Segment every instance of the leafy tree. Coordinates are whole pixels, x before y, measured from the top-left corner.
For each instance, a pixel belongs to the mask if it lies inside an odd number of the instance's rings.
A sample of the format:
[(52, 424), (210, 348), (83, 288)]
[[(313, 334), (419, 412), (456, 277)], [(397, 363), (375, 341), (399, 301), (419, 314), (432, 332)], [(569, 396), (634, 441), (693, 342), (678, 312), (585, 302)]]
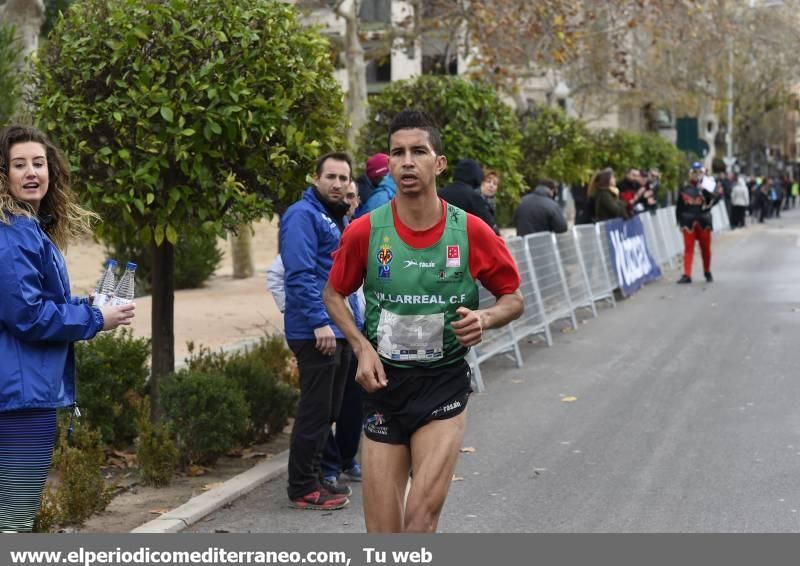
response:
[(522, 116), (522, 135), (521, 150), (524, 157), (520, 171), (530, 187), (537, 178), (546, 177), (566, 183), (575, 184), (587, 182), (592, 173), (592, 135), (582, 121), (567, 116), (563, 111), (543, 106), (539, 106)]
[(657, 134), (647, 133), (640, 135), (640, 144), (642, 151), (642, 157), (639, 166), (649, 168), (657, 168), (661, 174), (660, 192), (659, 196), (664, 197), (664, 192), (677, 190), (686, 179), (689, 161), (688, 157), (670, 142)]
[(15, 32), (13, 27), (0, 24), (0, 124), (4, 124), (10, 119), (14, 112), (19, 91), (19, 72), (16, 63), (20, 49), (15, 37)]
[(292, 6), (277, 0), (256, 0), (244, 3), (231, 0), (86, 0), (75, 3), (55, 26), (39, 59), (39, 122), (68, 152), (75, 170), (75, 184), (85, 203), (106, 219), (98, 229), (100, 238), (119, 230), (153, 247), (152, 356), (152, 417), (160, 417), (158, 377), (174, 370), (174, 244), (188, 230), (219, 233), (280, 209), (296, 199), (305, 184), (305, 177), (320, 153), (336, 146), (342, 129), (343, 108), (330, 61), (328, 43), (317, 31), (300, 26)]
[[(370, 114), (366, 126), (361, 130), (360, 149), (363, 157), (379, 151), (387, 152), (389, 124), (395, 115), (405, 108), (418, 108), (427, 111), (436, 119), (441, 130), (444, 150), (451, 167), (461, 158), (473, 158), (486, 168), (494, 169), (500, 173), (502, 180), (498, 197), (501, 201), (517, 201), (524, 183), (519, 172), (521, 158), (519, 122), (512, 109), (504, 103), (491, 85), (451, 76), (421, 76), (414, 80), (394, 82), (370, 101)], [(447, 182), (450, 173), (445, 172), (439, 183)]]
[(619, 181), (629, 168), (657, 168), (661, 173), (661, 191), (659, 196), (663, 197), (665, 191), (674, 191), (684, 179), (688, 164), (686, 156), (672, 144), (656, 134), (647, 133), (643, 134), (624, 130), (600, 130), (593, 135), (592, 169), (596, 170), (606, 167), (613, 167)]

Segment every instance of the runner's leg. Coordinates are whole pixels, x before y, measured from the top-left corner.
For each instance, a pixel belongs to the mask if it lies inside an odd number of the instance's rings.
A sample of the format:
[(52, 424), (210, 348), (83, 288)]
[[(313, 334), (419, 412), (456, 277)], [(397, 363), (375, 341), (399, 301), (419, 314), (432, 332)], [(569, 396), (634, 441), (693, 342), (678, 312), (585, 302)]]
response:
[(365, 437), (362, 443), (362, 484), (363, 502), (367, 531), (383, 533), (392, 532), (403, 532), (403, 507), (406, 487), (410, 469), (410, 451), (408, 445), (377, 442)]
[(406, 505), (404, 532), (435, 532), (438, 522), (451, 482), (464, 436), (466, 410), (456, 416), (445, 420), (433, 420), (417, 430), (411, 437), (411, 448), (413, 471), (413, 478)]

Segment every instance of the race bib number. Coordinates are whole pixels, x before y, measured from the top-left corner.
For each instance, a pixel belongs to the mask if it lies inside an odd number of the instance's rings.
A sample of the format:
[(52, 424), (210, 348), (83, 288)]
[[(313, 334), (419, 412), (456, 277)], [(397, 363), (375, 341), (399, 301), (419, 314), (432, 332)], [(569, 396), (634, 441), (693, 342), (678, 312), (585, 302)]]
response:
[(377, 327), (378, 351), (380, 356), (393, 361), (432, 361), (442, 359), (443, 353), (444, 313), (424, 315), (400, 315), (382, 309)]

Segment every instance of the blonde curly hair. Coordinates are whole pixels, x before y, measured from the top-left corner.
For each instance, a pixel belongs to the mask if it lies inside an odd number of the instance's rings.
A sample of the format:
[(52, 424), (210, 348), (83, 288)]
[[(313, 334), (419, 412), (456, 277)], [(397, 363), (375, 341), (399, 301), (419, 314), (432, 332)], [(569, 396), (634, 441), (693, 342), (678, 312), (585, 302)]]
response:
[[(63, 155), (44, 133), (35, 128), (27, 126), (12, 125), (0, 129), (0, 222), (8, 224), (11, 216), (24, 216), (42, 219), (42, 229), (60, 250), (65, 251), (71, 239), (91, 232), (93, 222), (100, 219), (98, 215), (78, 205), (76, 196), (70, 187), (69, 165)], [(42, 145), (46, 153), (49, 180), (48, 191), (39, 206), (38, 213), (28, 203), (18, 200), (11, 194), (8, 179), (11, 147), (18, 143), (34, 142)]]

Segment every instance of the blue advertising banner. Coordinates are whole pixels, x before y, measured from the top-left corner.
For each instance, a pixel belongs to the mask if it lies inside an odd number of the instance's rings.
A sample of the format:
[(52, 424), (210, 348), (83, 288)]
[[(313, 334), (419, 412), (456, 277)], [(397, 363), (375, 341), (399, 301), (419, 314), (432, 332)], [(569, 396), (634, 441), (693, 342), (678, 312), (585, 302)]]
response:
[(637, 216), (629, 220), (625, 221), (619, 219), (607, 221), (606, 228), (609, 241), (610, 261), (616, 272), (623, 296), (629, 296), (637, 291), (643, 284), (661, 278), (661, 271), (657, 263), (653, 258), (648, 249), (642, 222)]

